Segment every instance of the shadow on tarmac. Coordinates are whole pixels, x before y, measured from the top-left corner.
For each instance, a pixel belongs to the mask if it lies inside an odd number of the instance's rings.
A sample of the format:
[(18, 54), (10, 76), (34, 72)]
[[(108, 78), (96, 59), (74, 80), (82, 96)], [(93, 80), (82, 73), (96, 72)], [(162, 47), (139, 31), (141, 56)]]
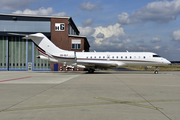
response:
[(153, 71), (143, 71), (133, 70), (125, 68), (112, 68), (114, 69), (106, 70), (98, 70), (93, 72), (95, 73), (90, 73), (86, 72), (83, 74), (154, 74)]
[[(95, 73), (90, 73), (87, 71), (72, 71), (74, 72), (70, 71), (66, 71), (68, 72), (64, 71), (60, 72), (61, 71), (39, 71), (39, 73), (47, 73), (62, 74), (68, 74), (66, 75), (73, 74), (153, 74), (153, 72), (151, 71), (141, 71), (133, 70), (125, 68), (112, 68), (114, 69), (106, 70), (97, 70), (93, 72)], [(37, 71), (36, 72), (37, 74)]]

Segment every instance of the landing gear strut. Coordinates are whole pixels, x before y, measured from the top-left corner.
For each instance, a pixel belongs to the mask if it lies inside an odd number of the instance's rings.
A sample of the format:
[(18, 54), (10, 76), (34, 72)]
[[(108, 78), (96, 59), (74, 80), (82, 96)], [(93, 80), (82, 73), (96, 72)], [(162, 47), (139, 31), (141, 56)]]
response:
[(154, 73), (154, 74), (158, 74), (158, 66), (156, 66)]

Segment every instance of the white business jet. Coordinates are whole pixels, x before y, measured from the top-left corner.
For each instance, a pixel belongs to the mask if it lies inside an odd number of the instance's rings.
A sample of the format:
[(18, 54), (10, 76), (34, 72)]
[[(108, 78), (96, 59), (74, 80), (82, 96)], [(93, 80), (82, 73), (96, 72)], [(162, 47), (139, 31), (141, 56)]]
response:
[(170, 64), (171, 62), (166, 59), (162, 57), (161, 57), (155, 53), (149, 52), (100, 52), (79, 52), (63, 50), (59, 48), (50, 41), (46, 36), (41, 33), (32, 34), (28, 35), (11, 33), (9, 34), (15, 35), (19, 35), (26, 36), (22, 38), (25, 39), (31, 39), (37, 47), (37, 48), (40, 52), (42, 54), (36, 57), (38, 58), (54, 62), (65, 63), (67, 64), (65, 65), (71, 65), (86, 69), (90, 72), (88, 73), (92, 73), (94, 72), (96, 68), (111, 68), (127, 66), (155, 66), (156, 68), (154, 72), (156, 74), (158, 73), (158, 69), (157, 71), (158, 66), (162, 66)]

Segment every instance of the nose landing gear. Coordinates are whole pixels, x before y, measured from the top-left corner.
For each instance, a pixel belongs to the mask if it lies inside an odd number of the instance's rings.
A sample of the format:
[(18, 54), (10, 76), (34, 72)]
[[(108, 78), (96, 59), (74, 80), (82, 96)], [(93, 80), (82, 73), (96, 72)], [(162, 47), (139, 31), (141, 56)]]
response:
[(156, 66), (154, 73), (154, 74), (158, 74), (158, 66)]

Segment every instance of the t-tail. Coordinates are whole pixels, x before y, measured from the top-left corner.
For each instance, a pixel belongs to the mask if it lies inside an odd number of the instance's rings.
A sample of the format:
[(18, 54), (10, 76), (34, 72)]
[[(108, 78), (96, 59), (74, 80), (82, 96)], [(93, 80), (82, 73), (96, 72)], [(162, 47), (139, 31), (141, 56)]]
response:
[(76, 53), (74, 51), (70, 51), (64, 50), (59, 48), (50, 41), (44, 34), (40, 33), (33, 34), (27, 35), (22, 34), (10, 33), (12, 35), (17, 35), (26, 36), (22, 38), (25, 39), (31, 39), (37, 47), (37, 48), (42, 55), (40, 55), (36, 58), (38, 58), (51, 61), (56, 62), (62, 62), (75, 61), (76, 59)]

